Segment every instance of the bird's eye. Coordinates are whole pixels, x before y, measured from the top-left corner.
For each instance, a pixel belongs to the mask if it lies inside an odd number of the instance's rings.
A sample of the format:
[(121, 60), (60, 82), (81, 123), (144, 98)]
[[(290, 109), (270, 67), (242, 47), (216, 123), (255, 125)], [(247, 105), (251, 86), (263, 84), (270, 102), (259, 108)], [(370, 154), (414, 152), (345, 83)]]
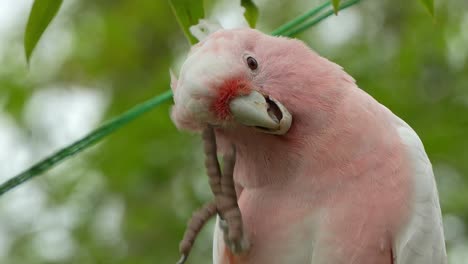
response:
[(247, 61), (246, 59), (248, 67), (252, 70), (256, 70), (258, 68), (258, 64), (256, 60), (252, 57), (251, 56), (247, 57)]

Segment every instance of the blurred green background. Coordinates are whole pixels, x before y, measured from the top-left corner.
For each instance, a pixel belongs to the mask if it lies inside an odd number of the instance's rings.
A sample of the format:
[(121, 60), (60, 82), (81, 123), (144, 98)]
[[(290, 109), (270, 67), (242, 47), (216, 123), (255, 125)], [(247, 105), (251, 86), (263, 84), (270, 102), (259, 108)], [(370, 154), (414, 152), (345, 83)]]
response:
[[(16, 264), (53, 263), (173, 263), (178, 259), (178, 245), (191, 212), (211, 198), (204, 172), (200, 140), (197, 136), (178, 132), (169, 118), (170, 103), (166, 103), (117, 132), (99, 144), (39, 177), (0, 197), (0, 263)], [(0, 181), (4, 181), (51, 153), (81, 137), (108, 118), (118, 115), (131, 107), (168, 89), (170, 67), (177, 72), (189, 47), (166, 1), (142, 0), (116, 0), (108, 1), (74, 0), (66, 1), (41, 40), (28, 68), (25, 60), (22, 43), (23, 33), (32, 0), (0, 0)], [(450, 264), (468, 263), (468, 2), (464, 0), (436, 1), (436, 15), (434, 20), (418, 1), (364, 0), (360, 3), (298, 36), (319, 53), (343, 66), (356, 80), (361, 87), (409, 123), (421, 137), (434, 167), (440, 194)], [(257, 28), (268, 33), (286, 21), (323, 2), (315, 0), (279, 1), (258, 0), (260, 15)], [(241, 11), (238, 1), (222, 0), (208, 13), (226, 27), (234, 27), (240, 23)], [(198, 239), (188, 263), (211, 263), (211, 222)]]

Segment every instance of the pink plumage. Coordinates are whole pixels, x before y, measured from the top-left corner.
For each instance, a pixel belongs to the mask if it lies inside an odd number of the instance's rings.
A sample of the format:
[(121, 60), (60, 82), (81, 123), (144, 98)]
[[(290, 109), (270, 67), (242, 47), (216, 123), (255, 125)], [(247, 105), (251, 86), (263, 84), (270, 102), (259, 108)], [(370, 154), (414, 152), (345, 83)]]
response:
[[(224, 146), (236, 145), (237, 156), (234, 178), (241, 191), (238, 200), (246, 233), (251, 246), (248, 252), (239, 256), (232, 255), (225, 247), (221, 231), (215, 229), (214, 246), (214, 263), (225, 264), (325, 263), (398, 264), (446, 263), (446, 256), (439, 201), (431, 166), (420, 140), (409, 126), (370, 96), (356, 86), (354, 80), (337, 65), (319, 56), (300, 41), (281, 37), (272, 37), (250, 29), (220, 30), (194, 46), (182, 68), (178, 81), (173, 83), (175, 105), (171, 116), (179, 129), (198, 130), (205, 124), (215, 125), (221, 153)], [(259, 67), (252, 70), (247, 61), (249, 57), (255, 59)]]

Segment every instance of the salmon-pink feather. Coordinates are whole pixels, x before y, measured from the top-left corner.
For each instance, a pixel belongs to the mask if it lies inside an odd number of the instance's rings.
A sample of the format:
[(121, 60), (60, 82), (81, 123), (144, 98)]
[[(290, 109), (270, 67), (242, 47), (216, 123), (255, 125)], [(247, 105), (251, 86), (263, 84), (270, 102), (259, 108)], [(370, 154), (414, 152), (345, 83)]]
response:
[[(232, 144), (236, 145), (237, 157), (234, 178), (242, 190), (238, 200), (245, 228), (251, 247), (247, 254), (239, 257), (228, 254), (222, 238), (215, 238), (214, 256), (216, 264), (348, 263), (371, 264), (392, 264), (395, 259), (416, 259), (405, 251), (403, 242), (415, 247), (422, 243), (413, 234), (424, 234), (412, 226), (418, 210), (418, 184), (425, 183), (433, 203), (430, 211), (435, 223), (442, 223), (436, 189), (431, 169), (421, 144), (416, 146), (421, 156), (415, 162), (406, 139), (402, 137), (401, 128), (413, 131), (390, 111), (356, 86), (354, 79), (339, 66), (316, 54), (300, 41), (281, 37), (272, 37), (250, 29), (217, 31), (192, 51), (181, 73), (182, 79), (191, 76), (193, 85), (179, 85), (175, 93), (178, 99), (195, 87), (206, 87), (206, 95), (201, 97), (206, 109), (182, 107), (183, 103), (177, 102), (174, 111), (181, 118), (174, 120), (179, 128), (191, 130), (192, 118), (206, 112), (202, 121), (219, 125), (216, 130), (221, 152)], [(238, 124), (233, 120), (226, 120), (229, 114), (228, 103), (232, 98), (249, 90), (239, 89), (239, 80), (246, 80), (240, 86), (257, 90), (280, 101), (293, 116), (293, 123), (288, 133), (282, 136), (270, 135)], [(445, 254), (442, 229), (439, 225), (433, 228), (435, 234), (427, 250), (441, 250), (436, 255), (443, 259)], [(255, 72), (249, 71), (244, 59), (246, 55), (255, 56), (259, 66)], [(426, 166), (427, 174), (421, 180), (415, 176), (417, 166)], [(208, 74), (199, 77), (199, 71)], [(408, 260), (402, 264), (414, 263)]]

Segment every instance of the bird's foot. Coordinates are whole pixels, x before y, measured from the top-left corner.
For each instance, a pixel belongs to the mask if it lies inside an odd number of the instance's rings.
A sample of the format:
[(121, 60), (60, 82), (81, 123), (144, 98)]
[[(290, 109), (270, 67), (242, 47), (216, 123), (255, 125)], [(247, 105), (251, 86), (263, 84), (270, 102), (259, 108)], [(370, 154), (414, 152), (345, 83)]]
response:
[(247, 252), (250, 246), (248, 239), (246, 237), (243, 232), (236, 236), (237, 235), (231, 236), (229, 234), (229, 226), (226, 220), (224, 220), (220, 218), (219, 221), (219, 226), (223, 233), (224, 242), (231, 252), (237, 255)]
[(222, 173), (217, 158), (217, 150), (215, 133), (212, 127), (208, 126), (202, 133), (206, 158), (205, 163), (209, 178), (210, 186), (215, 198), (216, 208), (222, 222), (220, 226), (223, 231), (226, 244), (234, 254), (239, 254), (248, 250), (249, 245), (244, 234), (241, 211), (237, 202), (237, 197), (233, 175), (236, 158), (236, 153), (234, 145), (223, 157), (224, 164)]

